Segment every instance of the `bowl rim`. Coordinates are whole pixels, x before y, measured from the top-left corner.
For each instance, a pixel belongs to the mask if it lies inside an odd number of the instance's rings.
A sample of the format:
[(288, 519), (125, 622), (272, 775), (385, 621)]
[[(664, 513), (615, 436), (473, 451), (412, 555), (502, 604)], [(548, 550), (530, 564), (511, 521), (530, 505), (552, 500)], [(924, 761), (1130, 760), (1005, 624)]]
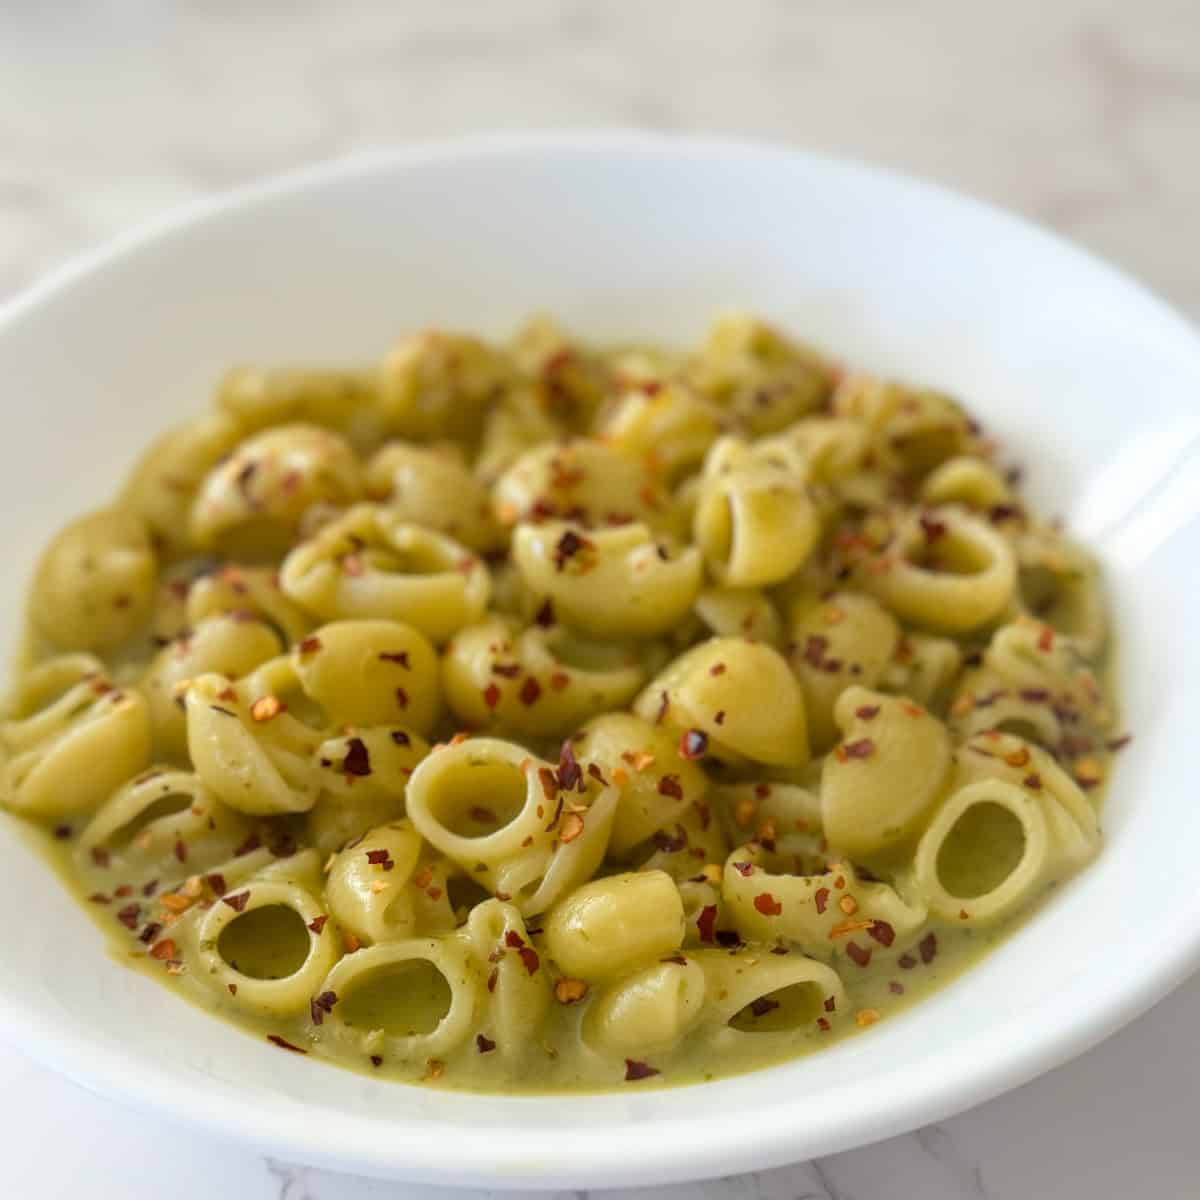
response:
[[(917, 1076), (903, 1104), (866, 1104), (854, 1119), (806, 1112), (803, 1138), (787, 1105), (659, 1121), (650, 1128), (636, 1123), (571, 1131), (569, 1157), (547, 1153), (545, 1130), (508, 1127), (526, 1139), (507, 1147), (500, 1165), (495, 1130), (457, 1127), (452, 1162), (442, 1138), (391, 1126), (381, 1139), (379, 1123), (348, 1116), (326, 1138), (282, 1108), (232, 1106), (217, 1096), (179, 1089), (164, 1065), (126, 1058), (119, 1048), (24, 1005), (0, 988), (0, 1037), (40, 1063), (109, 1099), (283, 1159), (351, 1172), (431, 1183), (538, 1189), (671, 1183), (774, 1167), (895, 1136), (983, 1102), (1079, 1055), (1148, 1009), (1200, 967), (1200, 893), (1195, 904), (1143, 948), (1141, 971), (1120, 973), (1102, 997), (1086, 1011), (1067, 1010), (1052, 997), (1017, 1039), (1007, 1033), (1012, 1022), (1000, 1020), (965, 1053), (939, 1059), (940, 1070)], [(1040, 244), (1041, 249), (1107, 276), (1111, 284), (1133, 294), (1166, 332), (1200, 346), (1195, 325), (1127, 273), (1035, 223), (968, 194), (885, 167), (765, 140), (718, 136), (661, 134), (620, 128), (586, 132), (476, 134), (362, 151), (316, 163), (173, 208), (60, 265), (0, 307), (0, 336), (86, 278), (230, 214), (344, 179), (384, 171), (410, 171), (462, 159), (582, 152), (649, 153), (714, 158), (751, 154), (855, 174), (868, 186), (876, 182), (905, 189), (918, 198), (957, 205)], [(501, 1098), (518, 1118), (530, 1097)]]

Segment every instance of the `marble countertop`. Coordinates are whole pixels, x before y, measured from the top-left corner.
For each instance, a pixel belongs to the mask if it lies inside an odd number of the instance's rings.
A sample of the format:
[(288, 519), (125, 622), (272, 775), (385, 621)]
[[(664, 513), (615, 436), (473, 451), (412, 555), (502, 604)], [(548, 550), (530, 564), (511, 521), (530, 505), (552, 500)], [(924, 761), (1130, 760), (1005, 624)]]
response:
[[(95, 0), (73, 5), (0, 5), (0, 302), (75, 253), (174, 204), (283, 169), (366, 147), (477, 130), (625, 126), (753, 135), (883, 162), (984, 196), (1064, 232), (1139, 276), (1190, 315), (1200, 319), (1200, 256), (1195, 253), (1200, 196), (1200, 6), (1192, 0), (1021, 0), (989, 7), (942, 0), (786, 3), (667, 0), (655, 5), (603, 5), (574, 0), (491, 3), (257, 4)], [(885, 1197), (1093, 1200), (1145, 1193), (1164, 1200), (1200, 1195), (1200, 1076), (1193, 1053), (1200, 980), (1193, 980), (1130, 1028), (1079, 1060), (979, 1109), (904, 1137), (793, 1168), (653, 1192), (654, 1200), (881, 1200)], [(133, 1115), (57, 1079), (11, 1050), (0, 1050), (0, 1106), (5, 1154), (0, 1191), (23, 1200), (235, 1197), (239, 1200), (393, 1200), (434, 1194), (433, 1190), (343, 1177), (283, 1164)], [(446, 1192), (445, 1200), (487, 1195)]]

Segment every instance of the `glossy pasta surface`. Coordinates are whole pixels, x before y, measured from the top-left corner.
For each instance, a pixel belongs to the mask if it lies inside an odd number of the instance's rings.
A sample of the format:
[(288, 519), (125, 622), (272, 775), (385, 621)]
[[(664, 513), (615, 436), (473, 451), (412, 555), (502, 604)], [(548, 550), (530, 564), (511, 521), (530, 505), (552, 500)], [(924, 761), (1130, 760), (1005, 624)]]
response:
[(35, 566), (24, 657), (0, 724), (0, 804), (29, 822), (61, 876), (110, 937), (114, 955), (273, 1045), (386, 1078), (486, 1091), (571, 1090), (693, 1082), (794, 1057), (875, 1025), (959, 972), (1102, 849), (1098, 801), (1122, 737), (1102, 678), (1110, 632), (1093, 559), (1023, 502), (997, 447), (952, 397), (852, 372), (757, 319), (723, 317), (696, 349), (594, 348), (538, 317), (504, 346), (438, 330), (407, 337), (376, 365), (346, 370), (236, 368), (218, 385), (212, 410), (155, 441), (112, 502), (68, 525)]

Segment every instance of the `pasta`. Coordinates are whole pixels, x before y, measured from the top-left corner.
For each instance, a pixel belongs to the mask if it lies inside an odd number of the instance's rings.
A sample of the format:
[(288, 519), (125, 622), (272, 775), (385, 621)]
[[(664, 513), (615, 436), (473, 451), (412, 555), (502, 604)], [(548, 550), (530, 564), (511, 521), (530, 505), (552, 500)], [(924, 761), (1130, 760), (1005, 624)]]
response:
[(346, 368), (236, 367), (217, 383), (213, 410), (156, 439), (111, 503), (71, 523), (48, 545), (32, 573), (25, 654), (0, 720), (0, 804), (39, 830), (47, 854), (112, 940), (116, 956), (275, 1046), (397, 1081), (493, 1091), (641, 1086), (697, 1080), (771, 1064), (872, 1026), (951, 978), (1102, 850), (1098, 800), (1123, 742), (1104, 671), (1110, 632), (1099, 566), (1085, 550), (1027, 508), (991, 442), (951, 396), (847, 371), (761, 320), (730, 313), (693, 352), (583, 344), (549, 317), (534, 318), (505, 345), (438, 329), (409, 335), (374, 364)]

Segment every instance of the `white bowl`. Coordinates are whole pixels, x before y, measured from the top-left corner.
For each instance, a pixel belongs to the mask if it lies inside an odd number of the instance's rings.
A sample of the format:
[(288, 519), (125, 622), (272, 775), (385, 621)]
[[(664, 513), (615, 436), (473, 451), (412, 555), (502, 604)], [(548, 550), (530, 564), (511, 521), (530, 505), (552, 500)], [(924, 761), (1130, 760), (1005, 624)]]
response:
[(482, 140), (381, 154), (307, 172), (198, 207), (139, 232), (45, 282), (0, 315), (0, 383), (6, 403), (0, 474), (11, 575), (0, 597), (0, 632), (15, 641), (22, 586), (37, 549), (67, 516), (101, 502), (152, 433), (204, 405), (212, 382), (230, 361), (349, 361), (374, 357), (399, 333), (434, 322), (502, 334), (531, 309), (552, 309), (583, 334), (693, 341), (719, 308), (744, 305), (866, 367), (944, 386), (961, 395), (1027, 467), (1032, 496), (1102, 551), (1114, 599), (1122, 702), (1135, 740), (1122, 757), (1105, 812), (1107, 843), (1100, 858), (976, 970), (915, 1009), (805, 1060), (703, 1086), (582, 1096), (510, 1099), (430, 1091), (371, 1080), (281, 1052), (195, 1010), (104, 956), (99, 935), (8, 821), (1, 823), (0, 1029), (13, 1043), (85, 1085), (138, 1109), (231, 1136), (288, 1159), (417, 1181), (497, 1187), (582, 1187), (675, 1181), (782, 1164), (894, 1134), (984, 1100), (1070, 1058), (1131, 1019), (1186, 976), (1200, 952), (1200, 892), (1192, 878), (1200, 837), (1193, 757), (1200, 678), (1200, 624), (1193, 615), (1200, 582), (1200, 343), (1190, 326), (1136, 284), (1055, 238), (970, 200), (884, 172), (772, 148), (724, 142), (614, 136)]

